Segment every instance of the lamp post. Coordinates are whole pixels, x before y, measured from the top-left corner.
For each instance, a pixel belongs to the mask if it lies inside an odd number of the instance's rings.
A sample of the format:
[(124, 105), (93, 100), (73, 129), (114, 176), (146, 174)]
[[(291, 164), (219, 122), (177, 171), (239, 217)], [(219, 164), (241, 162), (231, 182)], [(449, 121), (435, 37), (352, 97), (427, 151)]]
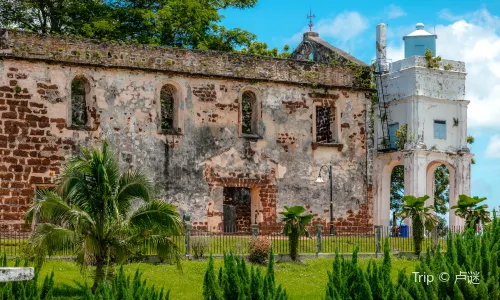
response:
[(319, 171), (318, 177), (316, 181), (318, 183), (324, 183), (324, 181), (321, 175), (321, 171), (325, 168), (328, 167), (329, 174), (330, 190), (330, 224), (329, 229), (330, 235), (334, 235), (333, 215), (333, 183), (332, 170), (332, 166), (330, 165), (322, 165)]

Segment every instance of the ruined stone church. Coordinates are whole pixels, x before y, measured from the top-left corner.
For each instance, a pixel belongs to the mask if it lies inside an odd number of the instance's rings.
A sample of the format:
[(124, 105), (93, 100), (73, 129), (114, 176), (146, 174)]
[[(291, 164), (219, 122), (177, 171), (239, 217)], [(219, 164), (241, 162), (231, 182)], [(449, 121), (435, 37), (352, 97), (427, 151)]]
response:
[[(377, 168), (372, 180), (372, 161), (379, 142), (373, 143), (372, 113), (381, 114), (373, 109), (370, 67), (347, 53), (325, 42), (314, 32), (305, 33), (302, 41), (288, 59), (264, 57), (231, 53), (124, 44), (6, 30), (1, 30), (0, 37), (0, 226), (3, 230), (21, 230), (24, 214), (33, 201), (36, 189), (53, 187), (57, 176), (69, 157), (78, 153), (80, 146), (96, 147), (106, 139), (117, 154), (121, 169), (139, 168), (153, 179), (161, 198), (176, 205), (181, 215), (189, 215), (194, 229), (214, 231), (249, 231), (252, 224), (258, 224), (261, 230), (268, 230), (279, 221), (279, 212), (287, 205), (303, 205), (314, 216), (313, 223), (327, 226), (332, 220), (336, 231), (373, 232), (373, 225), (388, 225), (379, 210), (388, 215), (386, 191), (380, 187), (387, 182), (385, 166), (401, 164), (406, 152), (378, 153), (374, 164)], [(325, 165), (332, 165), (333, 199), (333, 219), (330, 220), (330, 192), (328, 183), (315, 182)], [(408, 175), (416, 169), (408, 162)], [(384, 122), (375, 119), (377, 128)]]
[(236, 230), (249, 231), (251, 224), (258, 224), (264, 230), (279, 221), (278, 213), (286, 205), (304, 205), (314, 216), (314, 222), (327, 225), (329, 221), (329, 192), (327, 183), (315, 183), (321, 165), (333, 164), (334, 208), (335, 225), (369, 228), (372, 223), (367, 158), (367, 132), (372, 90), (365, 84), (370, 69), (362, 62), (323, 41), (316, 33), (308, 32), (289, 60), (221, 52), (122, 44), (4, 30), (1, 35), (0, 72), (0, 224), (5, 228), (20, 228), (23, 223), (23, 215), (32, 202), (36, 189), (52, 187), (67, 157), (77, 154), (80, 146), (97, 146), (104, 140), (109, 141), (118, 156), (122, 168), (140, 168), (154, 180), (161, 198), (175, 204), (182, 216), (189, 214), (194, 228), (215, 231)]

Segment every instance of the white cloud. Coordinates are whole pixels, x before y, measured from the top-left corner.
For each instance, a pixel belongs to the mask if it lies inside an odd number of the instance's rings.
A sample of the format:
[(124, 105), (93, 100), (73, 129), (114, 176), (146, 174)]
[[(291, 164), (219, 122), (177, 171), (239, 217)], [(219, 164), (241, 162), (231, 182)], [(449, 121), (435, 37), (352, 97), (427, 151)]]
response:
[(388, 19), (393, 19), (401, 17), (407, 15), (407, 13), (399, 6), (393, 4), (389, 4), (385, 9), (385, 13), (387, 14)]
[(491, 136), (487, 147), (485, 152), (485, 156), (488, 158), (500, 158), (500, 135), (495, 135)]
[[(313, 31), (318, 32), (321, 38), (332, 38), (344, 43), (358, 36), (368, 28), (368, 19), (355, 11), (346, 11), (332, 18), (318, 20), (313, 27)], [(309, 30), (309, 27), (304, 27), (302, 31), (295, 34), (289, 39), (290, 44), (301, 42), (303, 33)]]
[[(454, 16), (448, 11), (440, 12), (440, 17), (454, 22), (450, 24), (436, 26), (437, 42), (437, 54), (443, 58), (462, 61), (466, 63), (467, 76), (466, 83), (466, 99), (471, 100), (468, 111), (468, 123), (471, 128), (483, 128), (500, 129), (500, 18), (490, 14), (488, 10), (483, 9), (461, 16)], [(402, 58), (402, 44), (401, 37), (397, 37), (397, 44), (389, 43), (388, 52), (388, 57), (394, 61)]]

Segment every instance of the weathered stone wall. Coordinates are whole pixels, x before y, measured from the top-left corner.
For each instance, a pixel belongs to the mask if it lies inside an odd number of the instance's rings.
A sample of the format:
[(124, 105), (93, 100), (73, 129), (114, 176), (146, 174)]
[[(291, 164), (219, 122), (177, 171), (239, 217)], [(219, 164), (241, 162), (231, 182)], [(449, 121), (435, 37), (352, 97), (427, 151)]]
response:
[[(361, 230), (367, 229), (372, 222), (371, 204), (366, 183), (366, 114), (370, 109), (370, 90), (351, 88), (351, 71), (307, 62), (264, 58), (223, 53), (99, 44), (61, 38), (41, 37), (18, 33), (9, 35), (9, 53), (1, 54), (0, 69), (0, 186), (0, 223), (20, 226), (23, 213), (28, 207), (36, 187), (53, 184), (65, 158), (79, 150), (78, 145), (92, 146), (107, 138), (118, 154), (122, 168), (141, 168), (156, 181), (161, 198), (176, 204), (181, 214), (191, 213), (195, 229), (221, 230), (224, 187), (250, 187), (252, 196), (251, 221), (257, 220), (264, 231), (276, 222), (284, 205), (304, 205), (314, 215), (314, 223), (328, 224), (329, 196), (328, 184), (314, 183), (321, 165), (332, 162), (334, 169), (334, 216), (340, 229), (354, 224)], [(316, 104), (335, 105), (341, 116), (340, 148), (321, 145), (312, 147), (313, 110)], [(159, 132), (159, 92), (164, 84), (171, 84), (178, 90), (180, 134), (170, 135)], [(90, 86), (87, 108), (90, 126), (80, 130), (69, 126), (71, 80), (77, 76), (85, 76)], [(260, 104), (259, 131), (262, 137), (243, 137), (240, 130), (241, 118), (240, 107), (242, 91), (254, 91)], [(77, 49), (89, 49), (90, 57), (83, 52), (78, 56)], [(102, 56), (92, 56), (99, 50)]]

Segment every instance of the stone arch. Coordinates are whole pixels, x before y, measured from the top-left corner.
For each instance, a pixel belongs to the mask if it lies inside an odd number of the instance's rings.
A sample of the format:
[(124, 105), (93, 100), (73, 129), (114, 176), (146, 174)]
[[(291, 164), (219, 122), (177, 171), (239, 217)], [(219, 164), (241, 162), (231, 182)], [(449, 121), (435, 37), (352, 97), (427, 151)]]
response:
[(402, 161), (396, 160), (391, 160), (385, 164), (382, 170), (381, 179), (381, 183), (380, 194), (378, 202), (376, 208), (376, 214), (378, 215), (379, 225), (385, 226), (389, 226), (390, 220), (390, 197), (391, 177), (393, 169), (397, 166), (404, 165)]
[[(184, 133), (183, 118), (184, 101), (186, 93), (185, 89), (181, 84), (174, 80), (169, 79), (159, 81), (156, 87), (155, 100), (156, 98), (156, 121), (159, 134), (160, 133), (170, 135), (181, 135)], [(168, 127), (162, 126), (167, 108), (163, 105), (166, 96), (170, 97), (169, 101), (172, 101), (170, 109), (172, 115), (168, 116), (170, 118)]]
[[(448, 169), (449, 173), (449, 207), (456, 205), (458, 197), (455, 193), (456, 190), (455, 185), (456, 170), (453, 164), (447, 160), (440, 159), (436, 159), (428, 163), (426, 170), (426, 193), (430, 198), (427, 200), (426, 205), (433, 205), (434, 203), (435, 176), (435, 172), (438, 166), (443, 165)], [(449, 209), (449, 222), (450, 226), (456, 223), (451, 219), (455, 220), (455, 216), (453, 212)]]
[[(248, 86), (240, 90), (239, 97), (239, 132), (240, 136), (249, 135), (262, 136), (260, 122), (262, 115), (262, 99), (261, 92), (257, 89), (253, 87)], [(248, 109), (248, 107), (244, 107), (249, 105), (249, 114), (245, 114), (245, 109)]]
[(68, 112), (67, 125), (76, 129), (81, 128), (87, 128), (91, 123), (89, 111), (91, 106), (91, 91), (92, 93), (91, 83), (88, 76), (79, 73), (71, 77), (71, 81), (69, 81), (69, 91)]

